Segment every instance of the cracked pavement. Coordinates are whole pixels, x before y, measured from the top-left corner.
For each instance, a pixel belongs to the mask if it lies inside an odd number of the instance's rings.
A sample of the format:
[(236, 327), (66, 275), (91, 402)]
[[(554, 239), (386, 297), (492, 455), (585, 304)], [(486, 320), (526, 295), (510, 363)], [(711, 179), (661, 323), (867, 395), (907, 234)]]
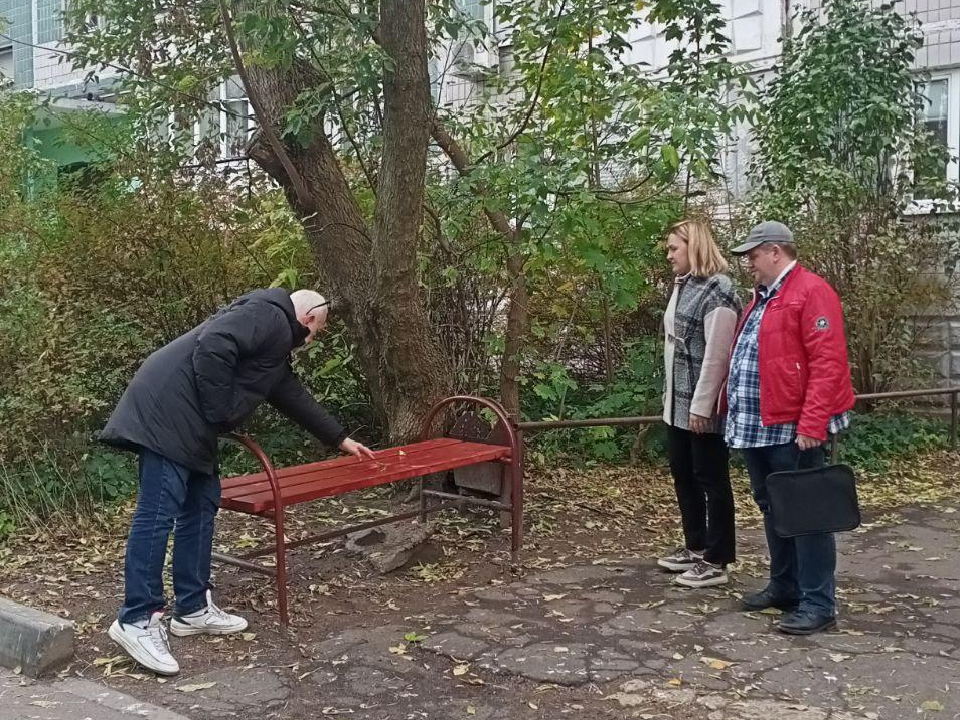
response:
[[(93, 689), (111, 692), (100, 683), (76, 680), (32, 682), (0, 675), (3, 720), (135, 717), (260, 720), (343, 716), (375, 720), (551, 718), (686, 718), (706, 720), (832, 720), (960, 717), (960, 512), (948, 505), (905, 510), (897, 518), (841, 536), (839, 544), (840, 625), (836, 631), (809, 637), (789, 637), (776, 632), (776, 614), (739, 612), (737, 597), (764, 584), (762, 533), (751, 529), (740, 533), (741, 562), (730, 587), (696, 590), (680, 588), (648, 558), (608, 557), (457, 592), (439, 610), (389, 618), (356, 616), (349, 627), (314, 636), (296, 646), (296, 657), (252, 664), (208, 667), (166, 682), (109, 680), (130, 696), (98, 701)], [(86, 683), (82, 692), (68, 693), (77, 682)]]

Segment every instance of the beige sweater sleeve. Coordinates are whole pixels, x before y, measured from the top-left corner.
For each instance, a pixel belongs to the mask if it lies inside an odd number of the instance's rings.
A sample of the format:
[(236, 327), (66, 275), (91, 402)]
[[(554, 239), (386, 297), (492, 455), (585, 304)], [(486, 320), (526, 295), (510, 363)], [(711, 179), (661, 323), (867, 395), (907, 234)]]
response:
[(705, 353), (703, 363), (690, 408), (691, 414), (709, 418), (715, 415), (719, 392), (727, 373), (731, 346), (736, 332), (737, 313), (729, 308), (721, 307), (713, 310), (704, 317)]

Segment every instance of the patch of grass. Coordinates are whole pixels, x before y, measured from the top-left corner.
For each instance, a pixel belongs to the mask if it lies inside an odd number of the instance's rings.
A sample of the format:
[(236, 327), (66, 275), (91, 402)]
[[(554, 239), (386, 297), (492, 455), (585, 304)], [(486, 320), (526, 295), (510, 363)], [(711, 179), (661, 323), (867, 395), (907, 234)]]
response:
[(30, 455), (23, 454), (15, 466), (0, 461), (0, 541), (15, 531), (26, 533), (45, 533), (55, 529), (82, 532), (107, 508), (133, 495), (137, 484), (137, 476), (134, 456), (112, 452), (104, 448), (77, 441), (55, 446), (37, 442)]

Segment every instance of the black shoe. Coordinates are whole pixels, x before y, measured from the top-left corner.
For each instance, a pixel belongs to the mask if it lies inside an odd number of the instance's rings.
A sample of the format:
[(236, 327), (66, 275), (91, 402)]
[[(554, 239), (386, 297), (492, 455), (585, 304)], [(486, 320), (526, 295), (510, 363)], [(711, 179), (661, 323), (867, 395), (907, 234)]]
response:
[(794, 635), (809, 635), (827, 630), (836, 627), (836, 617), (805, 612), (796, 612), (782, 619), (777, 628), (782, 632)]
[(744, 609), (748, 611), (760, 611), (771, 607), (776, 608), (785, 612), (797, 612), (799, 604), (799, 599), (784, 598), (776, 596), (770, 593), (769, 589), (765, 589), (760, 591), (743, 596), (741, 600), (741, 604)]

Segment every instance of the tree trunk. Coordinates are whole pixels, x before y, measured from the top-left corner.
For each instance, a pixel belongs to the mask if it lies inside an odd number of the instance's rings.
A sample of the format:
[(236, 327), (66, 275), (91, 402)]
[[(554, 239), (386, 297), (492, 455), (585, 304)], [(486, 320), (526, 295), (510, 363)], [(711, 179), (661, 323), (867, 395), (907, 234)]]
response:
[(384, 79), (384, 145), (378, 183), (372, 263), (374, 275), (366, 325), (375, 331), (369, 340), (379, 352), (379, 372), (386, 403), (392, 413), (391, 433), (399, 439), (416, 433), (430, 404), (450, 390), (450, 367), (444, 362), (436, 335), (432, 332), (420, 295), (417, 254), (423, 210), (427, 150), (434, 116), (430, 90), (425, 0), (382, 0), (380, 36), (383, 49), (393, 62)]
[(510, 289), (503, 357), (501, 361), (500, 387), (501, 402), (508, 413), (518, 420), (520, 419), (519, 384), (521, 354), (528, 327), (529, 316), (526, 278), (523, 272), (523, 258), (515, 244), (508, 249), (507, 266), (508, 276), (511, 284)]
[[(373, 228), (369, 226), (344, 175), (333, 146), (323, 129), (323, 118), (317, 118), (315, 131), (304, 146), (284, 138), (280, 156), (262, 129), (250, 149), (250, 156), (280, 184), (301, 221), (314, 250), (326, 293), (333, 302), (334, 312), (343, 319), (354, 342), (376, 411), (392, 444), (415, 438), (430, 405), (450, 390), (451, 381), (444, 357), (428, 323), (418, 290), (417, 257), (428, 140), (433, 115), (430, 101), (424, 0), (383, 0), (381, 11), (380, 38), (392, 62), (384, 77), (384, 145)], [(322, 80), (307, 64), (296, 64), (291, 68), (251, 66), (248, 73), (248, 96), (259, 101), (258, 122), (283, 138), (283, 115), (302, 91), (322, 85)]]

